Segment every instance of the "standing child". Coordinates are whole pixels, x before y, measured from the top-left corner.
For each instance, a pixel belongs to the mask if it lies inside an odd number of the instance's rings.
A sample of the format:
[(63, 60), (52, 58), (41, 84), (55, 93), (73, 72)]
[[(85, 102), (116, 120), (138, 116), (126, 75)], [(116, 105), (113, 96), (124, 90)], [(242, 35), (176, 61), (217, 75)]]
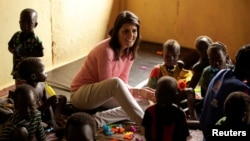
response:
[[(27, 84), (31, 85), (36, 91), (38, 96), (38, 108), (42, 113), (42, 118), (44, 122), (48, 124), (48, 129), (50, 129), (50, 127), (54, 128), (58, 127), (57, 126), (55, 119), (57, 119), (61, 112), (62, 112), (63, 108), (67, 101), (66, 97), (62, 95), (55, 95), (48, 98), (47, 95), (44, 83), (47, 77), (47, 73), (45, 72), (44, 65), (41, 59), (34, 57), (30, 57), (23, 60), (23, 61), (18, 64), (18, 72), (21, 78), (21, 79), (25, 80)], [(54, 111), (53, 111), (51, 106), (54, 106)]]
[[(157, 87), (157, 81), (163, 76), (171, 76), (177, 80), (184, 79), (184, 81), (188, 84), (192, 76), (192, 72), (189, 70), (184, 69), (183, 64), (180, 64), (179, 56), (180, 54), (180, 47), (179, 43), (176, 40), (172, 39), (168, 39), (163, 45), (163, 57), (164, 63), (156, 65), (152, 70), (150, 74), (147, 86), (154, 89)], [(189, 110), (190, 118), (191, 119), (197, 119), (196, 113), (194, 107), (194, 100), (195, 96), (192, 89), (184, 89), (179, 96), (181, 100), (187, 98), (187, 102)]]
[(40, 111), (37, 110), (37, 97), (36, 92), (32, 86), (25, 84), (16, 89), (14, 93), (14, 103), (15, 109), (13, 114), (9, 117), (0, 130), (0, 140), (3, 141), (11, 140), (12, 141), (31, 141), (35, 139), (35, 137), (37, 141), (45, 141), (46, 139), (45, 133), (41, 123), (41, 115)]
[(93, 117), (90, 115), (86, 113), (82, 112), (78, 112), (73, 114), (68, 118), (66, 126), (66, 140), (69, 141), (95, 141), (96, 131), (96, 123)]
[(17, 31), (11, 38), (8, 44), (8, 49), (13, 55), (13, 67), (12, 71), (13, 79), (15, 79), (15, 83), (17, 87), (19, 85), (23, 82), (18, 75), (17, 70), (17, 64), (22, 60), (27, 57), (42, 57), (43, 55), (43, 47), (42, 43), (36, 35), (35, 36), (34, 30), (37, 26), (38, 25), (37, 20), (37, 12), (33, 9), (28, 8), (23, 10), (22, 11), (20, 15), (20, 20), (19, 22), (21, 31)]
[(182, 141), (186, 140), (189, 135), (189, 132), (187, 124), (186, 116), (182, 109), (177, 105), (176, 105), (178, 102), (178, 98), (177, 94), (178, 94), (177, 82), (175, 78), (168, 76), (163, 76), (158, 80), (156, 88), (156, 103), (155, 105), (148, 108), (145, 112), (145, 114), (142, 122), (142, 126), (144, 126), (145, 130), (145, 137), (147, 141)]

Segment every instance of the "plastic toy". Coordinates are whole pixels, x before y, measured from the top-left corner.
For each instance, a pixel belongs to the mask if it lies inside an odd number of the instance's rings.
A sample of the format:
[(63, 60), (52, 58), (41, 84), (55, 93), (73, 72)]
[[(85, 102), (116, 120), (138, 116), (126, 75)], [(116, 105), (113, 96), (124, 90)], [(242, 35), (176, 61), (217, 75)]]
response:
[(124, 139), (131, 140), (134, 138), (134, 133), (132, 132), (126, 132), (124, 136)]
[(111, 130), (110, 126), (106, 125), (105, 125), (101, 128), (103, 128), (103, 131), (106, 136), (110, 136), (114, 134)]
[(185, 89), (187, 85), (185, 81), (186, 80), (181, 79), (179, 80), (178, 81), (178, 89), (180, 90), (184, 90)]

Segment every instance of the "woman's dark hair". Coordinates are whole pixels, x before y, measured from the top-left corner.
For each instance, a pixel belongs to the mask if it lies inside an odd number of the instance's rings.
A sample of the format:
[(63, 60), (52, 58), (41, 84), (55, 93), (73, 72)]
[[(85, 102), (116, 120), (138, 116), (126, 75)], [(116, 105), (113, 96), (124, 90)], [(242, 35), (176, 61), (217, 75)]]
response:
[(137, 32), (138, 34), (135, 42), (133, 46), (129, 48), (127, 48), (126, 53), (127, 51), (127, 56), (128, 56), (132, 55), (131, 60), (133, 60), (134, 59), (136, 55), (136, 51), (137, 51), (140, 39), (140, 21), (138, 17), (133, 13), (129, 11), (122, 11), (117, 17), (114, 24), (113, 28), (110, 30), (109, 35), (111, 36), (110, 45), (113, 50), (114, 50), (115, 54), (115, 60), (119, 60), (119, 54), (121, 46), (119, 42), (119, 38), (118, 35), (119, 31), (123, 24), (130, 23), (132, 23), (136, 25), (137, 27)]
[(235, 57), (235, 71), (234, 71), (237, 78), (241, 80), (247, 79), (250, 76), (248, 76), (250, 69), (250, 64), (246, 62), (249, 60), (250, 60), (250, 44), (246, 45), (245, 45), (240, 48), (237, 53)]

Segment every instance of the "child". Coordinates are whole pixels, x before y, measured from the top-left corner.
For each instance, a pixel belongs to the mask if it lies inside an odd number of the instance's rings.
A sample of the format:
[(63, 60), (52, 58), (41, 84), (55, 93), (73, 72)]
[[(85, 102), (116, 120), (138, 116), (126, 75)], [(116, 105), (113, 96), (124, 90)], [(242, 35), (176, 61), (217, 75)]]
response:
[[(183, 80), (188, 84), (192, 76), (192, 72), (189, 70), (184, 69), (183, 64), (184, 63), (178, 63), (180, 52), (180, 47), (179, 43), (176, 40), (172, 39), (168, 39), (163, 45), (163, 56), (164, 62), (163, 64), (159, 64), (153, 68), (150, 74), (147, 86), (154, 89), (157, 87), (156, 84), (158, 80), (159, 79), (163, 76), (171, 76), (175, 78), (176, 80), (185, 79)], [(195, 97), (193, 92), (192, 89), (186, 89), (180, 92), (182, 93), (179, 96), (181, 100), (187, 98), (190, 117), (190, 119), (197, 119), (196, 113), (194, 109), (194, 99)]]
[(231, 92), (238, 91), (246, 92), (249, 96), (250, 89), (249, 85), (250, 79), (250, 64), (245, 61), (250, 60), (250, 45), (245, 45), (240, 48), (236, 54), (235, 63), (234, 69), (224, 69), (218, 72), (213, 78), (210, 82), (207, 91), (204, 101), (203, 107), (200, 118), (201, 129), (202, 129), (204, 136), (205, 139), (209, 136), (211, 135), (211, 130), (210, 130), (219, 119), (223, 117), (223, 105), (226, 98)]
[(43, 47), (42, 43), (37, 36), (35, 36), (34, 30), (37, 26), (38, 25), (37, 20), (37, 12), (33, 9), (28, 8), (23, 10), (22, 11), (20, 15), (20, 20), (19, 22), (21, 30), (15, 33), (10, 40), (8, 44), (8, 49), (13, 55), (13, 67), (12, 71), (13, 79), (15, 79), (15, 83), (17, 87), (19, 85), (24, 81), (20, 80), (20, 79), (17, 73), (17, 64), (22, 60), (27, 57), (42, 57), (43, 55)]
[(201, 96), (204, 97), (206, 97), (205, 96), (209, 83), (214, 76), (222, 69), (227, 69), (225, 68), (233, 69), (233, 65), (229, 64), (227, 64), (227, 59), (228, 61), (229, 55), (227, 54), (227, 50), (225, 45), (219, 42), (213, 42), (209, 47), (207, 51), (208, 56), (210, 65), (206, 67), (203, 71), (202, 75), (199, 82), (201, 87)]
[(78, 112), (71, 115), (68, 119), (66, 125), (66, 140), (69, 141), (95, 141), (96, 139), (95, 140), (96, 127), (96, 123), (93, 117), (90, 115), (86, 113), (82, 112)]
[(184, 141), (189, 135), (189, 131), (187, 126), (187, 122), (185, 114), (181, 108), (177, 105), (178, 101), (178, 95), (177, 97), (178, 92), (177, 83), (176, 79), (170, 76), (163, 76), (157, 81), (156, 92), (156, 103), (155, 105), (148, 108), (145, 112), (144, 119), (143, 117), (142, 125), (145, 129), (145, 137), (147, 141), (169, 141), (173, 140), (180, 141)]
[[(250, 96), (243, 92), (239, 91), (235, 91), (235, 92), (230, 93), (226, 99), (224, 105), (224, 117), (223, 117), (218, 121), (217, 122), (213, 128), (213, 129), (217, 129), (221, 131), (229, 131), (231, 130), (236, 131), (240, 131), (241, 133), (241, 135), (233, 137), (236, 139), (242, 141), (249, 141), (250, 123)], [(213, 139), (212, 135), (211, 137), (210, 135), (211, 139)], [(245, 134), (246, 136), (243, 135)]]
[(163, 64), (159, 64), (154, 67), (150, 74), (147, 86), (154, 89), (156, 88), (156, 84), (159, 78), (163, 76), (171, 76), (177, 79), (185, 79), (186, 82), (190, 81), (192, 75), (191, 71), (190, 71), (183, 69), (183, 62), (181, 63), (177, 63), (182, 61), (179, 60), (180, 51), (180, 47), (179, 43), (176, 40), (172, 39), (168, 39), (163, 45), (163, 56), (164, 62)]
[(216, 125), (220, 125), (224, 128), (228, 129), (241, 130), (248, 128), (249, 130), (250, 124), (250, 96), (243, 92), (239, 91), (236, 91), (229, 94), (229, 95), (226, 99), (224, 105), (224, 112), (225, 116), (220, 119), (216, 124)]
[(209, 46), (210, 45), (211, 45), (213, 41), (212, 40), (210, 37), (204, 35), (200, 35), (202, 36), (197, 37), (195, 41), (195, 45), (196, 49), (198, 52), (200, 57), (197, 63), (194, 64), (192, 68), (193, 74), (192, 78), (189, 84), (189, 88), (190, 87), (194, 89), (197, 85), (199, 81), (203, 71), (203, 69), (209, 65), (208, 55), (207, 54), (207, 50)]
[(31, 141), (35, 139), (35, 138), (39, 141), (45, 141), (46, 139), (45, 133), (41, 123), (41, 112), (36, 109), (37, 105), (37, 96), (36, 92), (32, 86), (25, 84), (16, 89), (14, 93), (14, 103), (15, 109), (13, 114), (9, 117), (0, 130), (0, 139), (1, 141), (5, 141), (9, 140), (16, 141), (24, 140)]
[[(41, 59), (34, 57), (30, 57), (23, 60), (23, 61), (18, 64), (18, 73), (22, 79), (26, 81), (26, 83), (30, 85), (36, 90), (38, 97), (38, 108), (42, 113), (42, 118), (44, 122), (48, 124), (48, 129), (53, 128), (57, 128), (57, 125), (55, 119), (57, 119), (61, 112), (67, 100), (65, 96), (61, 95), (55, 95), (48, 98), (47, 99), (47, 95), (44, 83), (47, 77), (47, 74), (44, 69), (44, 65)], [(51, 106), (54, 106), (54, 111), (53, 111)]]

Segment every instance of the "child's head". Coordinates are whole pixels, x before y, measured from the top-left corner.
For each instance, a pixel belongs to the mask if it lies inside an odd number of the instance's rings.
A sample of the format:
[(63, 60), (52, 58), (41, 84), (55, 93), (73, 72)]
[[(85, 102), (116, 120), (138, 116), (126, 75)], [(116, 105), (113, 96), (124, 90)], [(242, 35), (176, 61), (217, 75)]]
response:
[(166, 41), (163, 45), (163, 56), (164, 62), (167, 67), (172, 68), (176, 65), (179, 58), (180, 52), (180, 47), (179, 43), (175, 40), (174, 39), (170, 39)]
[(237, 53), (235, 59), (235, 71), (234, 71), (237, 78), (243, 81), (247, 81), (248, 84), (250, 84), (250, 63), (248, 63), (248, 60), (250, 60), (250, 44), (246, 45), (245, 45), (240, 48)]
[(16, 110), (19, 115), (25, 119), (27, 119), (27, 120), (31, 118), (35, 115), (35, 112), (37, 108), (37, 96), (36, 92), (33, 87), (27, 84), (24, 84), (20, 86), (16, 88), (16, 89), (13, 96), (14, 104)]
[(197, 37), (195, 41), (195, 45), (196, 49), (198, 52), (201, 58), (207, 58), (207, 50), (210, 44), (212, 44), (213, 41), (212, 40), (210, 37), (204, 35), (200, 35), (202, 36)]
[(220, 70), (226, 68), (226, 63), (228, 56), (226, 47), (223, 43), (219, 42), (215, 42), (211, 44), (207, 50), (208, 57), (210, 66), (215, 69), (219, 69)]
[(93, 117), (90, 115), (86, 113), (82, 112), (78, 112), (71, 115), (67, 121), (66, 128), (66, 137), (67, 141), (95, 141), (96, 123)]
[(29, 57), (21, 61), (18, 65), (18, 73), (22, 79), (26, 80), (30, 85), (30, 83), (39, 82), (44, 82), (46, 80), (47, 76), (47, 74), (44, 69), (44, 65), (41, 59), (34, 57)]
[(178, 95), (177, 81), (176, 79), (170, 76), (163, 76), (157, 81), (156, 90), (156, 102), (159, 106), (164, 107), (166, 107), (172, 105), (172, 104), (177, 102), (177, 93)]
[(227, 117), (227, 121), (231, 123), (228, 124), (236, 124), (241, 125), (242, 123), (246, 125), (246, 124), (250, 124), (250, 96), (247, 94), (243, 92), (239, 91), (235, 91), (235, 92), (230, 93), (226, 99), (224, 103), (224, 108), (225, 116)]
[(20, 22), (19, 20), (20, 27), (22, 31), (22, 32), (27, 33), (28, 33), (35, 32), (33, 31), (36, 26), (38, 25), (37, 21), (37, 17), (38, 15), (36, 11), (33, 9), (27, 8), (23, 10), (22, 10), (20, 14)]

